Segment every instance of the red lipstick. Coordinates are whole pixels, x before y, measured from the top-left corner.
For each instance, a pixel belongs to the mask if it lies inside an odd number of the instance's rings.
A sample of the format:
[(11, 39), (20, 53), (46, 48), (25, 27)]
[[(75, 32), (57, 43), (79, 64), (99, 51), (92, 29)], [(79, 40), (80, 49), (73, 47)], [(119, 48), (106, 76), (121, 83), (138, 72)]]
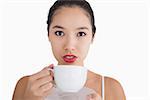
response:
[(63, 60), (68, 63), (72, 63), (76, 61), (77, 58), (78, 57), (72, 54), (68, 54), (63, 56)]

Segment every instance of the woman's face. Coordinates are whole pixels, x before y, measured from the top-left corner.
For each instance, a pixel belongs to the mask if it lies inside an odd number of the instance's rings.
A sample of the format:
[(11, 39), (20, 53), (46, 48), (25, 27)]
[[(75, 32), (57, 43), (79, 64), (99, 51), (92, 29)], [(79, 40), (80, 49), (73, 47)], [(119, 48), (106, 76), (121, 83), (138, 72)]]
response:
[(83, 66), (84, 60), (88, 52), (90, 45), (92, 41), (92, 27), (90, 22), (90, 18), (89, 18), (87, 13), (81, 8), (77, 7), (62, 7), (62, 8), (57, 10), (54, 14), (53, 17), (52, 22), (49, 29), (49, 38), (52, 48), (53, 53), (55, 57), (58, 62), (58, 65), (78, 65)]

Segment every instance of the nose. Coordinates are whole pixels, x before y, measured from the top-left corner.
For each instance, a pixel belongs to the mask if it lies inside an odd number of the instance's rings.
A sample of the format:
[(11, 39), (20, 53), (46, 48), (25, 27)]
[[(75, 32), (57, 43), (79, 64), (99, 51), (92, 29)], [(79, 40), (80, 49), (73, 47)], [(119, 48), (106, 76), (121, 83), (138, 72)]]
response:
[(66, 36), (65, 46), (64, 44), (64, 49), (67, 53), (71, 53), (75, 51), (75, 47), (76, 41), (73, 36), (68, 36), (67, 38)]

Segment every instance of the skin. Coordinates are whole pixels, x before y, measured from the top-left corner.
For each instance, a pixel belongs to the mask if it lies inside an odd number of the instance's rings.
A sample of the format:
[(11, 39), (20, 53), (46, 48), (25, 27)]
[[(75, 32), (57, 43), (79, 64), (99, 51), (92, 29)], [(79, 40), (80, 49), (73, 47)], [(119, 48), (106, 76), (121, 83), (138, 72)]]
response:
[[(77, 7), (72, 9), (68, 8), (63, 8), (57, 11), (56, 12), (49, 30), (49, 38), (52, 48), (53, 53), (58, 62), (58, 64), (63, 64), (67, 65), (70, 63), (65, 63), (67, 62), (63, 61), (62, 57), (67, 54), (71, 54), (70, 53), (77, 56), (79, 58), (73, 63), (70, 64), (83, 66), (84, 64), (84, 62), (83, 62), (87, 54), (91, 43), (92, 37), (92, 29), (89, 18), (86, 16), (86, 12), (83, 11), (85, 10), (79, 9)], [(57, 32), (62, 35), (56, 35), (55, 32)], [(79, 16), (74, 16), (77, 15)], [(78, 20), (73, 20), (76, 19)], [(65, 11), (62, 11), (63, 10)], [(62, 32), (59, 32), (60, 31)]]
[[(84, 60), (86, 57), (91, 44), (93, 39), (92, 38), (92, 29), (89, 17), (87, 13), (82, 9), (78, 7), (62, 7), (62, 8), (56, 11), (53, 17), (53, 19), (49, 29), (49, 40), (51, 44), (53, 53), (55, 57), (58, 62), (58, 65), (62, 64), (69, 65), (69, 64), (76, 65), (84, 66)], [(54, 66), (52, 65), (49, 66), (44, 68), (44, 69), (32, 75), (21, 78), (18, 82), (15, 89), (13, 97), (13, 100), (44, 100), (44, 97), (51, 93), (51, 90), (53, 86), (53, 73), (51, 73), (48, 69), (49, 67), (51, 68)], [(107, 77), (105, 77), (105, 100), (126, 100), (125, 97), (124, 92), (121, 85), (120, 84), (117, 80)], [(96, 94), (92, 94), (87, 96), (87, 100), (100, 100), (101, 94), (101, 84), (102, 76), (97, 74), (90, 71), (88, 71), (88, 77), (85, 86), (94, 90), (98, 93)], [(73, 54), (77, 56), (78, 57), (76, 61), (72, 63), (68, 63), (64, 61), (62, 57), (67, 54)]]

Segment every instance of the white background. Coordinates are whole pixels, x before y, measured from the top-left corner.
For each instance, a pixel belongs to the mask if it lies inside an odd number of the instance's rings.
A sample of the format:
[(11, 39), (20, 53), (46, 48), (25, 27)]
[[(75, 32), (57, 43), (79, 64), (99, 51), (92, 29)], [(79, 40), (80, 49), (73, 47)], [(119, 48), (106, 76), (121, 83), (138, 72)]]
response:
[[(149, 100), (150, 86), (149, 73), (148, 44), (149, 30), (150, 4), (149, 0), (89, 0), (95, 14), (96, 24), (97, 29), (96, 36), (94, 42), (91, 46), (88, 56), (85, 62), (85, 66), (91, 70), (102, 75), (109, 76), (119, 80), (123, 87), (128, 100)], [(50, 7), (55, 0), (6, 0), (0, 3), (0, 8), (1, 13), (0, 18), (0, 48), (0, 80), (0, 99), (5, 100), (11, 100), (14, 88), (16, 83), (22, 76), (29, 75), (41, 70), (44, 67), (52, 63), (57, 64), (52, 54), (50, 45), (48, 41), (47, 35), (46, 24), (48, 11)]]

